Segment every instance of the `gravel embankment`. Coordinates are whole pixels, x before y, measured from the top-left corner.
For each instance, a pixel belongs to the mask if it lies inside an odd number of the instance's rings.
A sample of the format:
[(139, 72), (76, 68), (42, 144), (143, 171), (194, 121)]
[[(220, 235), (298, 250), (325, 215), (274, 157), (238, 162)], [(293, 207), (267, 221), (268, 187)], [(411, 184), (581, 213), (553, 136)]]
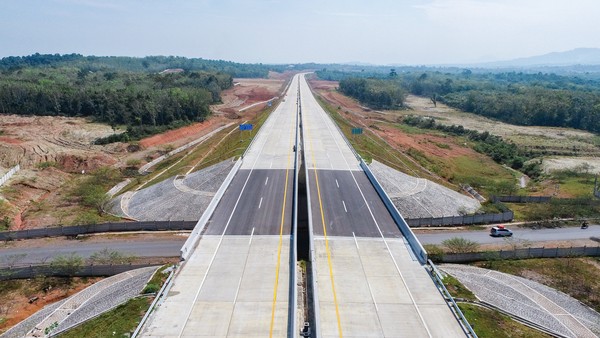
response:
[(0, 338), (22, 338), (39, 323), (45, 318), (52, 313), (64, 303), (66, 299), (57, 302), (46, 306), (43, 308), (11, 328), (4, 333), (0, 335)]
[(99, 292), (90, 299), (84, 304), (71, 313), (64, 321), (60, 323), (56, 330), (57, 332), (62, 331), (77, 325), (87, 320), (97, 316), (123, 303), (139, 294), (156, 269), (156, 267), (135, 270), (127, 273), (133, 275), (126, 279), (117, 282)]
[(563, 293), (536, 282), (519, 277), (490, 270), (464, 265), (444, 264), (439, 267), (447, 273), (455, 277), (475, 294), (480, 300), (493, 305), (507, 312), (530, 321), (562, 335), (569, 337), (597, 337), (600, 333), (600, 314), (567, 295)]
[[(174, 177), (136, 192), (129, 201), (126, 209), (129, 216), (142, 221), (182, 220), (191, 221), (198, 220), (206, 209), (218, 189), (235, 163), (235, 162), (228, 160), (190, 174), (184, 178), (176, 181)], [(124, 215), (121, 206), (121, 195), (110, 202), (112, 214)]]
[(50, 326), (54, 323), (59, 323), (53, 332), (59, 332), (79, 324), (119, 305), (134, 297), (140, 293), (152, 275), (158, 267), (147, 267), (126, 272), (104, 279), (94, 284), (66, 299), (46, 307), (31, 316), (0, 336), (2, 338), (32, 337), (43, 336), (45, 328)]
[(406, 218), (439, 217), (458, 216), (465, 213), (470, 213), (475, 211), (480, 208), (480, 203), (475, 199), (428, 180), (414, 177), (400, 172), (381, 163), (374, 160), (369, 167), (402, 215)]

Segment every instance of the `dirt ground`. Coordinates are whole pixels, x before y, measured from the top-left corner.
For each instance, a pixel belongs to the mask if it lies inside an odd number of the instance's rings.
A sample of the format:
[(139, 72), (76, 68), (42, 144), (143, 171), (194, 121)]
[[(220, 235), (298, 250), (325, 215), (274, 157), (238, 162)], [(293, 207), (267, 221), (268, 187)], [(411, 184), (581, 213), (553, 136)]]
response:
[[(4, 321), (0, 321), (0, 334), (21, 321), (27, 318), (47, 305), (51, 304), (68, 297), (78, 292), (102, 279), (103, 278), (74, 278), (70, 284), (66, 284), (65, 279), (51, 278), (39, 279), (33, 280), (0, 281), (0, 287), (11, 291), (5, 291), (0, 293), (1, 300), (0, 305), (0, 318), (4, 318)], [(29, 302), (37, 296), (37, 301)]]
[(206, 134), (235, 119), (242, 121), (253, 117), (265, 107), (260, 103), (281, 95), (287, 80), (291, 77), (292, 73), (272, 73), (269, 79), (235, 79), (233, 87), (222, 92), (222, 103), (211, 107), (213, 114), (205, 121), (140, 140), (137, 147), (122, 142), (101, 146), (92, 144), (95, 139), (115, 133), (110, 126), (91, 122), (82, 118), (0, 115), (0, 173), (4, 173), (17, 164), (21, 165), (21, 170), (0, 189), (0, 221), (7, 217), (11, 229), (27, 229), (71, 222), (78, 211), (76, 206), (71, 205), (65, 197), (69, 188), (69, 182), (84, 172), (89, 172), (101, 167), (110, 166), (121, 169), (133, 162), (143, 164), (163, 154), (167, 148), (176, 148)]

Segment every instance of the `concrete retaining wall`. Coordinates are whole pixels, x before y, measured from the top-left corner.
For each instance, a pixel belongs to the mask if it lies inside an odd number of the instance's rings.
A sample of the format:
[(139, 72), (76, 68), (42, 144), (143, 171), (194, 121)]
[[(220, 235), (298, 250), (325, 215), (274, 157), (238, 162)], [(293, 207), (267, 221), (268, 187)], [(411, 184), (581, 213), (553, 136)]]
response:
[(483, 214), (460, 216), (452, 216), (435, 218), (431, 217), (410, 219), (409, 218), (405, 219), (408, 225), (412, 227), (429, 226), (443, 226), (462, 225), (477, 224), (511, 222), (514, 218), (514, 214), (511, 210), (506, 212), (495, 214)]
[(12, 168), (4, 175), (0, 179), (0, 186), (1, 186), (13, 176), (16, 172), (20, 170), (20, 165), (16, 165), (16, 166)]

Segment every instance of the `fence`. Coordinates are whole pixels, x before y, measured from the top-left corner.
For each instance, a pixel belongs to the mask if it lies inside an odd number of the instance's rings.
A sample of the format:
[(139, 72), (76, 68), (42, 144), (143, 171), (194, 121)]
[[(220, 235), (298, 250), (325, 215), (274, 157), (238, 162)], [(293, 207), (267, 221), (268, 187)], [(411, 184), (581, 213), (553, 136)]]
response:
[(122, 264), (120, 265), (87, 265), (83, 266), (79, 269), (63, 269), (47, 265), (34, 265), (17, 267), (5, 268), (0, 269), (0, 280), (21, 279), (33, 278), (39, 276), (67, 277), (78, 276), (76, 277), (111, 276), (127, 271), (151, 266), (155, 266), (158, 264)]
[(434, 217), (405, 219), (407, 224), (411, 227), (430, 226), (441, 226), (462, 225), (477, 224), (492, 223), (509, 222), (513, 220), (514, 216), (513, 211), (506, 211), (506, 212), (495, 214), (482, 214), (459, 216), (451, 216), (435, 218)]
[(492, 196), (491, 199), (494, 202), (521, 203), (548, 203), (553, 198), (550, 196), (527, 196), (511, 195), (506, 196)]
[(108, 223), (73, 226), (60, 226), (47, 228), (13, 231), (0, 232), (0, 241), (38, 238), (64, 236), (75, 236), (85, 234), (111, 232), (146, 231), (177, 230), (192, 230), (197, 222), (195, 221), (149, 221), (147, 222), (130, 222)]
[(506, 250), (486, 252), (480, 252), (453, 254), (433, 255), (438, 257), (430, 257), (433, 259), (446, 263), (461, 263), (477, 261), (483, 261), (507, 259), (545, 258), (571, 257), (586, 256), (600, 256), (600, 246), (592, 247), (582, 246), (584, 247), (554, 248), (527, 248), (511, 250)]
[(1, 186), (13, 176), (16, 172), (20, 170), (20, 165), (17, 164), (16, 166), (12, 168), (1, 178), (0, 179), (0, 186)]

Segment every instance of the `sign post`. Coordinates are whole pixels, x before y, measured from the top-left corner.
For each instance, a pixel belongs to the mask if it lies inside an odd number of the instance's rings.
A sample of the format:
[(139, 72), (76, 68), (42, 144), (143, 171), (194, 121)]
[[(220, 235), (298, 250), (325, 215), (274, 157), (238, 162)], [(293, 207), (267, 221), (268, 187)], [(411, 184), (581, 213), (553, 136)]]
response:
[[(241, 124), (239, 125), (239, 129), (241, 132), (242, 137), (244, 132), (245, 131), (249, 131), (250, 134), (253, 129), (253, 125), (251, 124)], [(243, 142), (243, 137), (242, 140)]]

